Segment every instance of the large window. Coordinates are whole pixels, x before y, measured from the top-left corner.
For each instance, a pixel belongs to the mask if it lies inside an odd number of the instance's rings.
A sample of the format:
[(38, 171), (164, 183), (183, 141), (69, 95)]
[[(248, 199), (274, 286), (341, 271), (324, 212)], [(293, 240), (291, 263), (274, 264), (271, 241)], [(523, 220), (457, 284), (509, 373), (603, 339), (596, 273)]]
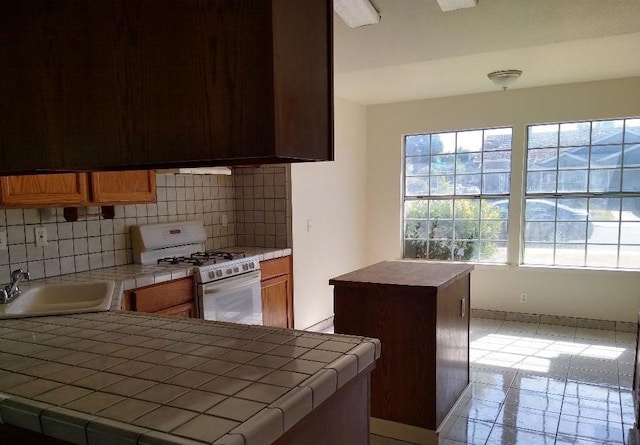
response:
[(404, 200), (404, 258), (416, 258), (502, 263), (506, 262), (507, 221), (510, 185), (512, 128), (493, 128), (442, 133), (410, 135), (405, 137)]
[(640, 118), (583, 122), (572, 122), (528, 126), (527, 143), (526, 190), (524, 212), (524, 264), (618, 268), (640, 268)]

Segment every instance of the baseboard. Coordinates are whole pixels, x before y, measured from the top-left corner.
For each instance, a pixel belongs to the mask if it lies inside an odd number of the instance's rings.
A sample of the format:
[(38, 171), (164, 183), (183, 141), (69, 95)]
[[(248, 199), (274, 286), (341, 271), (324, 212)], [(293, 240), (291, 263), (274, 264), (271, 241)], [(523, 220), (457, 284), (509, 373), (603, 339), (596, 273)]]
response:
[(472, 385), (469, 383), (460, 395), (445, 418), (444, 418), (437, 431), (427, 429), (378, 418), (370, 417), (370, 432), (373, 434), (421, 445), (438, 445), (438, 439), (441, 434), (445, 434), (455, 421), (454, 413), (459, 406), (470, 398)]
[(637, 323), (604, 320), (581, 318), (575, 317), (513, 312), (472, 308), (471, 313), (473, 318), (483, 318), (499, 320), (547, 324), (560, 325), (564, 326), (595, 329), (612, 330), (622, 332), (637, 333)]
[(382, 436), (421, 445), (438, 445), (438, 435), (436, 431), (431, 430), (378, 418), (370, 417), (370, 430), (371, 434)]

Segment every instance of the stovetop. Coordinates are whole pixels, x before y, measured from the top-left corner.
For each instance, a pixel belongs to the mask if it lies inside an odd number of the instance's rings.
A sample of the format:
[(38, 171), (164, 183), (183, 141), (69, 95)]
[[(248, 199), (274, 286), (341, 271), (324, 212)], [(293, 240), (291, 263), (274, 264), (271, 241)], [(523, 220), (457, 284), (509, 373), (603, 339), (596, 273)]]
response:
[(193, 253), (189, 256), (179, 256), (167, 257), (156, 260), (159, 265), (166, 264), (176, 265), (183, 264), (189, 264), (200, 267), (222, 263), (233, 260), (245, 258), (246, 254), (243, 252), (215, 251), (206, 251), (202, 252), (197, 252)]
[(257, 273), (260, 269), (258, 256), (248, 256), (243, 252), (215, 251), (206, 251), (202, 252), (195, 252), (188, 256), (177, 256), (162, 258), (156, 262), (160, 265), (194, 265), (194, 274), (198, 283), (207, 283), (253, 272)]

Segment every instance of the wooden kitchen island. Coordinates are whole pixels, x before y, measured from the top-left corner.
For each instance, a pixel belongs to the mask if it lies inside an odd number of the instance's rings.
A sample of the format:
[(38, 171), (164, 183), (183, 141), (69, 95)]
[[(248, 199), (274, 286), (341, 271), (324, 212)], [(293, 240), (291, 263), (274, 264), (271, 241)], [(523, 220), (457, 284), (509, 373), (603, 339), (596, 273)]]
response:
[(437, 443), (437, 433), (447, 415), (469, 384), (469, 348), (470, 276), (473, 266), (464, 264), (439, 264), (416, 261), (384, 261), (332, 279), (328, 282), (334, 286), (335, 332), (375, 337), (382, 341), (382, 354), (371, 377), (371, 432), (418, 443)]

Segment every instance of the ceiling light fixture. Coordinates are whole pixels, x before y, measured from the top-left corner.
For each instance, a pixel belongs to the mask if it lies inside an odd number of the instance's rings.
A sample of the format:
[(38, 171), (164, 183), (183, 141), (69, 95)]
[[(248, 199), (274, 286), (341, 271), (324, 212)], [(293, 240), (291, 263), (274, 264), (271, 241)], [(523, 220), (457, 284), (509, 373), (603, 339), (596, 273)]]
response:
[(477, 6), (477, 0), (437, 0), (440, 7), (443, 12), (447, 12), (459, 9), (471, 8)]
[(521, 70), (512, 70), (502, 70), (491, 72), (487, 76), (495, 85), (505, 90), (517, 80), (521, 76), (522, 72)]
[(350, 28), (354, 28), (372, 24), (376, 24), (380, 22), (380, 15), (369, 0), (334, 0), (333, 4), (334, 10)]

